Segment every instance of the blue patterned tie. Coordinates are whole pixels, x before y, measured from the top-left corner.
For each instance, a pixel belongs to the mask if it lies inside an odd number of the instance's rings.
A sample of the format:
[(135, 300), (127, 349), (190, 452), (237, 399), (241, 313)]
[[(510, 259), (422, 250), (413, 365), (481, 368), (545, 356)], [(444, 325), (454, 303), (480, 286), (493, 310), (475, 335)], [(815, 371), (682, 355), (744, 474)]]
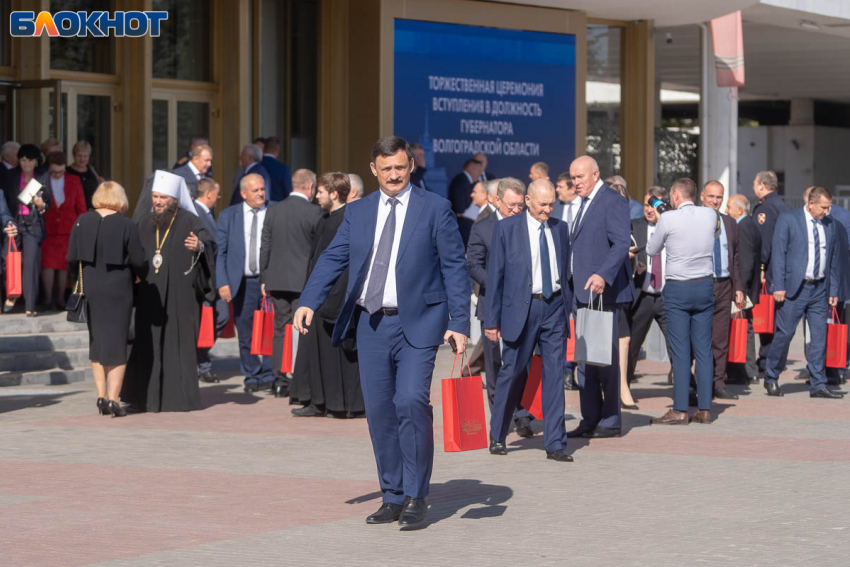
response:
[(387, 203), (391, 206), (391, 210), (383, 228), (375, 255), (364, 303), (365, 308), (372, 315), (383, 307), (383, 299), (386, 280), (389, 268), (396, 223), (395, 208), (399, 201), (395, 198), (390, 198)]
[(820, 279), (820, 250), (819, 233), (816, 219), (812, 219), (813, 226), (814, 248), (814, 260), (813, 279)]
[(539, 240), (542, 283), (542, 294), (545, 299), (549, 299), (553, 294), (548, 244), (545, 233), (545, 225), (541, 222), (540, 229), (540, 236)]
[(582, 214), (585, 207), (589, 199), (583, 199), (578, 212), (573, 222), (572, 227), (571, 236), (574, 235), (582, 220)]
[(717, 278), (721, 277), (722, 267), (721, 247), (720, 240), (719, 236), (715, 238), (714, 249), (714, 271)]

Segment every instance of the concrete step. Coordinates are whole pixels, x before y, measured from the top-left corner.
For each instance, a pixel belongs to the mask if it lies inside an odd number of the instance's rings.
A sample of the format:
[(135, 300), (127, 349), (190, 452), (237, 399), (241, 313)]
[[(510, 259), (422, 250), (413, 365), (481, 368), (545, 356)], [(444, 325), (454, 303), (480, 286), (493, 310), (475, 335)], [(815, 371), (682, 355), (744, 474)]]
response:
[(68, 322), (66, 312), (58, 313), (43, 314), (36, 317), (27, 317), (23, 314), (0, 315), (0, 336), (15, 335), (41, 335), (60, 332), (87, 331), (86, 325)]
[(211, 356), (215, 358), (227, 358), (232, 357), (239, 358), (239, 347), (237, 338), (231, 338), (229, 339), (218, 339), (210, 352)]
[(52, 351), (48, 350), (31, 352), (5, 353), (0, 354), (0, 372), (9, 371), (17, 371), (24, 372), (55, 369), (68, 370), (89, 366), (89, 347), (83, 348), (67, 349)]
[(27, 385), (55, 385), (86, 381), (92, 379), (91, 367), (68, 370), (59, 370), (59, 369), (40, 371), (22, 372), (12, 372), (0, 374), (0, 387)]
[(17, 353), (41, 351), (58, 351), (68, 349), (88, 348), (89, 344), (88, 331), (84, 329), (80, 331), (70, 331), (40, 334), (0, 335), (0, 354), (7, 353)]

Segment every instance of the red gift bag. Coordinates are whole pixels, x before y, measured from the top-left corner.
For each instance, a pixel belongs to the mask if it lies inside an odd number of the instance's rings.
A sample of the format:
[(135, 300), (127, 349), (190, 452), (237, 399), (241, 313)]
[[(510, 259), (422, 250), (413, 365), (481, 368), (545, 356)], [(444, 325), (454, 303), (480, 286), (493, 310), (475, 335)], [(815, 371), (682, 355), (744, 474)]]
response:
[(290, 374), (294, 372), (294, 367), (297, 356), (299, 333), (295, 331), (292, 325), (289, 324), (285, 326), (285, 330), (282, 357), (281, 372)]
[(232, 302), (227, 305), (229, 305), (229, 318), (227, 323), (225, 327), (219, 335), (219, 338), (232, 338), (236, 337)]
[(752, 308), (752, 323), (754, 332), (762, 334), (772, 334), (774, 331), (774, 300), (773, 295), (767, 292), (767, 287), (763, 282), (758, 304)]
[(575, 358), (575, 320), (570, 316), (569, 325), (570, 331), (570, 335), (567, 340), (566, 355), (566, 362), (574, 362)]
[(727, 360), (731, 363), (746, 363), (747, 339), (747, 319), (744, 318), (740, 308), (730, 322), (730, 330), (729, 347)]
[(214, 323), (213, 306), (202, 305), (202, 309), (197, 347), (200, 348), (212, 348), (215, 342), (214, 327)]
[(542, 359), (540, 355), (534, 355), (529, 370), (521, 402), (522, 407), (528, 410), (535, 419), (542, 420), (543, 416), (541, 395), (542, 395)]
[(826, 367), (833, 368), (845, 368), (847, 357), (847, 335), (848, 329), (846, 324), (841, 324), (838, 315), (837, 309), (832, 306), (832, 317), (833, 323), (828, 324), (827, 329), (826, 360)]
[(264, 297), (261, 309), (254, 312), (252, 332), (252, 339), (251, 354), (256, 355), (271, 356), (272, 351), (274, 328), (273, 304)]
[(6, 262), (6, 287), (7, 299), (16, 299), (22, 295), (21, 253), (18, 250), (14, 238), (9, 237), (9, 245)]
[[(453, 377), (454, 365), (449, 379), (441, 380), (442, 395), (444, 452), (453, 452), (487, 448), (489, 444), (484, 407), (484, 397), (481, 376)], [(461, 368), (466, 356), (462, 355)], [(458, 355), (454, 357), (456, 365)]]

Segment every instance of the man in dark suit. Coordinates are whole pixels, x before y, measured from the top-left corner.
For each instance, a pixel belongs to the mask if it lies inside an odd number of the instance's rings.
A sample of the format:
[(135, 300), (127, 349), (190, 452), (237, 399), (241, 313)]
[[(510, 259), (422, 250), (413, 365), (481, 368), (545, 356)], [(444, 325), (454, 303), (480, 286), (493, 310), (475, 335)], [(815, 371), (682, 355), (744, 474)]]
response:
[(737, 395), (726, 390), (726, 367), (728, 358), (731, 305), (733, 300), (740, 310), (744, 305), (744, 289), (740, 274), (738, 246), (738, 229), (736, 221), (727, 215), (720, 215), (719, 210), (723, 202), (724, 186), (717, 181), (709, 181), (705, 186), (700, 197), (703, 205), (716, 211), (721, 220), (719, 233), (714, 242), (714, 282), (715, 306), (712, 324), (712, 349), (714, 357), (714, 375), (713, 394), (716, 399), (738, 399)]
[(198, 182), (206, 176), (211, 167), (213, 155), (211, 147), (205, 144), (200, 144), (192, 147), (191, 152), (191, 159), (185, 163), (173, 169), (174, 174), (179, 175), (185, 179), (191, 195), (196, 197), (196, 189)]
[[(621, 433), (618, 327), (619, 310), (631, 304), (635, 295), (628, 253), (631, 244), (628, 202), (617, 192), (602, 182), (596, 161), (587, 155), (574, 160), (570, 167), (570, 176), (582, 203), (573, 225), (571, 237), (571, 285), (578, 310), (587, 307), (593, 299), (601, 295), (604, 310), (612, 313), (614, 322), (612, 336), (612, 360), (609, 366), (578, 365), (582, 420), (578, 426), (568, 436), (601, 437), (616, 437)], [(605, 337), (588, 337), (588, 340), (605, 340)]]
[[(762, 245), (760, 232), (755, 222), (749, 214), (750, 210), (750, 203), (745, 195), (731, 195), (727, 202), (726, 213), (738, 223), (739, 245), (739, 252), (738, 256), (742, 283), (745, 295), (749, 299), (753, 306), (758, 304), (761, 286), (760, 270)], [(727, 377), (741, 383), (758, 384), (758, 368), (755, 355), (755, 337), (752, 325), (752, 307), (743, 311), (748, 322), (747, 341), (747, 356), (745, 364), (735, 363), (728, 363), (727, 370)]]
[[(258, 175), (263, 179), (265, 187), (272, 187), (272, 181), (267, 170), (261, 163), (263, 158), (262, 150), (257, 144), (247, 144), (243, 149), (240, 157), (240, 161), (244, 172), (242, 178), (250, 174), (254, 174)], [(233, 206), (243, 201), (241, 186), (239, 191), (233, 193), (231, 198), (230, 205)]]
[(473, 207), (472, 193), (474, 186), (481, 174), (481, 164), (472, 158), (465, 161), (463, 170), (451, 180), (448, 192), (453, 212), (455, 213), (464, 246), (467, 245), (471, 229), (477, 214), (477, 208)]
[(664, 187), (654, 186), (648, 189), (645, 197), (644, 214), (642, 218), (631, 221), (632, 233), (637, 249), (637, 267), (634, 277), (634, 284), (637, 297), (631, 307), (631, 335), (629, 344), (627, 374), (627, 382), (632, 383), (639, 353), (653, 321), (657, 323), (664, 337), (669, 360), (673, 360), (669, 344), (666, 312), (661, 294), (664, 287), (664, 264), (666, 260), (666, 250), (654, 258), (646, 255), (646, 245), (656, 229), (659, 213), (650, 203), (656, 199), (667, 199), (668, 193)]
[(292, 185), (291, 172), (288, 165), (278, 160), (281, 148), (278, 137), (272, 136), (265, 139), (263, 150), (264, 153), (261, 164), (267, 171), (271, 179), (272, 187), (269, 197), (269, 201), (273, 203), (282, 201), (288, 197), (292, 192)]
[(426, 185), (424, 177), (427, 172), (426, 164), (424, 154), (424, 148), (419, 144), (415, 143), (411, 143), (410, 146), (414, 161), (414, 169), (411, 175), (411, 183), (425, 190), (429, 190)]
[(811, 333), (811, 340), (806, 355), (810, 376), (810, 397), (837, 399), (844, 395), (828, 389), (825, 368), (827, 320), (829, 308), (838, 305), (839, 275), (835, 221), (827, 215), (832, 202), (831, 192), (821, 187), (810, 188), (807, 202), (804, 208), (787, 211), (777, 219), (772, 246), (771, 289), (777, 304), (775, 334), (768, 356), (764, 384), (769, 396), (783, 396), (777, 380), (785, 365), (789, 345), (800, 318), (804, 316)]
[(372, 151), (371, 169), (381, 189), (347, 205), (341, 228), (312, 271), (294, 318), (294, 327), (304, 334), (315, 313), (346, 266), (350, 269), (346, 299), (332, 334), (335, 347), (350, 330), (356, 332), (362, 389), (383, 499), (381, 508), (366, 520), (371, 524), (399, 521), (400, 528), (418, 525), (425, 519), (434, 451), (432, 408), (429, 401), (431, 381), (438, 345), (453, 342), (460, 354), (465, 352), (469, 331), (470, 291), (463, 246), (449, 202), (409, 183), (413, 162), (406, 140), (393, 136), (379, 139)]
[[(771, 274), (772, 246), (775, 224), (780, 214), (790, 209), (777, 193), (778, 181), (776, 174), (772, 171), (762, 171), (756, 175), (753, 184), (753, 190), (760, 203), (753, 209), (753, 216), (760, 230), (762, 241), (761, 266), (761, 282), (766, 283), (769, 291), (771, 284)], [(771, 343), (774, 337), (774, 333), (759, 334), (760, 344), (757, 362), (758, 367), (761, 372), (766, 371), (767, 358)]]
[(488, 159), (486, 155), (482, 152), (478, 152), (471, 157), (477, 161), (481, 164), (482, 170), (478, 180), (483, 181), (490, 181), (498, 179), (496, 176), (487, 170), (488, 163)]
[[(214, 215), (214, 209), (220, 196), (220, 186), (212, 177), (205, 177), (199, 181), (196, 189), (197, 195), (193, 203), (199, 217), (211, 235), (216, 235), (216, 223)], [(205, 302), (205, 306), (212, 306), (214, 317), (214, 335), (216, 339), (226, 326), (230, 315), (228, 303), (218, 295), (213, 303)], [(198, 371), (199, 377), (202, 381), (210, 383), (218, 383), (219, 380), (213, 372), (208, 348), (197, 348)]]
[[(568, 226), (571, 232), (574, 221), (577, 216), (582, 200), (577, 194), (570, 178), (569, 172), (564, 172), (558, 176), (555, 183), (557, 198), (553, 211), (552, 216), (557, 219), (564, 221)], [(564, 386), (566, 390), (578, 390), (578, 385), (575, 378), (575, 369), (576, 365), (574, 362), (565, 360), (564, 367)], [(571, 318), (575, 318), (575, 303), (572, 309)]]
[(573, 298), (568, 287), (570, 247), (569, 231), (565, 223), (550, 217), (556, 196), (554, 187), (550, 181), (541, 179), (531, 183), (525, 196), (526, 212), (497, 222), (494, 229), (487, 273), (489, 292), (486, 297), (485, 336), (490, 341), (504, 340), (503, 365), (498, 375), (491, 422), (490, 454), (507, 455), (505, 441), (511, 419), (523, 393), (529, 364), (537, 347), (542, 357), (542, 384), (541, 397), (544, 417), (544, 442), (547, 458), (562, 462), (572, 462), (574, 458), (566, 452), (567, 438), (564, 422), (563, 364), (569, 331), (567, 324)]
[[(521, 213), (523, 209), (525, 196), (525, 186), (520, 180), (513, 178), (504, 178), (499, 183), (499, 209), (494, 213), (478, 221), (473, 225), (467, 251), (467, 266), (470, 276), (479, 285), (479, 295), (475, 313), (481, 324), (482, 336), (480, 340), (483, 350), (485, 373), (489, 404), (492, 416), (495, 397), (497, 376), (502, 365), (500, 345), (498, 340), (492, 341), (487, 338), (484, 332), (484, 325), (486, 318), (487, 278), (488, 262), (493, 232), (498, 222), (505, 218)], [(530, 416), (526, 410), (518, 408), (515, 415), (517, 432), (521, 437), (532, 437), (533, 433), (530, 424)]]
[[(848, 323), (850, 312), (850, 211), (834, 203), (830, 209), (829, 216), (837, 221), (835, 224), (836, 232), (838, 263), (840, 276), (839, 293), (839, 306), (838, 311), (842, 323)], [(848, 364), (845, 369), (827, 368), (826, 372), (829, 383), (838, 385), (846, 383), (846, 373), (850, 365), (850, 357), (848, 357)], [(850, 333), (848, 333), (848, 352), (850, 352)]]
[(234, 320), (239, 344), (241, 368), (244, 378), (245, 392), (271, 389), (274, 379), (268, 358), (251, 354), (254, 312), (262, 307), (263, 296), (260, 281), (260, 248), (262, 229), (267, 212), (264, 180), (259, 175), (250, 173), (241, 180), (242, 203), (226, 208), (220, 215), (216, 230), (217, 255), (216, 266), (216, 280), (220, 297), (233, 305)]
[[(186, 154), (179, 158), (172, 167), (172, 171), (185, 164), (192, 159), (192, 151), (195, 146), (202, 145), (210, 145), (209, 139), (205, 136), (193, 136), (190, 140), (189, 148)], [(211, 174), (211, 170), (208, 170), (208, 174)]]
[(288, 396), (290, 380), (281, 370), (286, 325), (292, 324), (292, 317), (307, 279), (309, 262), (316, 238), (316, 231), (323, 214), (321, 208), (311, 202), (314, 193), (315, 175), (308, 170), (299, 170), (299, 175), (310, 179), (295, 184), (290, 197), (269, 207), (262, 233), (260, 260), (260, 280), (264, 294), (270, 297), (274, 306), (274, 330), (273, 353), (271, 362), (275, 380), (274, 392), (276, 397)]

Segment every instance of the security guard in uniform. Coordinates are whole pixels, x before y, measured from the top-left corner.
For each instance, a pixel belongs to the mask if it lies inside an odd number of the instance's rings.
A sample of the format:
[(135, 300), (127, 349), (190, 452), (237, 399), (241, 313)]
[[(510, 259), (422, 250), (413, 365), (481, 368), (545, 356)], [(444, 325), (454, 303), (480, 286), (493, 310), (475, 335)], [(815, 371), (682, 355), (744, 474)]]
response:
[[(753, 184), (753, 190), (760, 203), (753, 209), (753, 216), (761, 233), (762, 243), (761, 266), (761, 281), (767, 283), (768, 292), (771, 292), (770, 272), (771, 248), (776, 221), (781, 213), (790, 209), (777, 193), (778, 183), (776, 174), (772, 171), (762, 171), (756, 175)], [(759, 334), (760, 340), (760, 345), (757, 363), (760, 372), (765, 372), (767, 357), (774, 334)]]

